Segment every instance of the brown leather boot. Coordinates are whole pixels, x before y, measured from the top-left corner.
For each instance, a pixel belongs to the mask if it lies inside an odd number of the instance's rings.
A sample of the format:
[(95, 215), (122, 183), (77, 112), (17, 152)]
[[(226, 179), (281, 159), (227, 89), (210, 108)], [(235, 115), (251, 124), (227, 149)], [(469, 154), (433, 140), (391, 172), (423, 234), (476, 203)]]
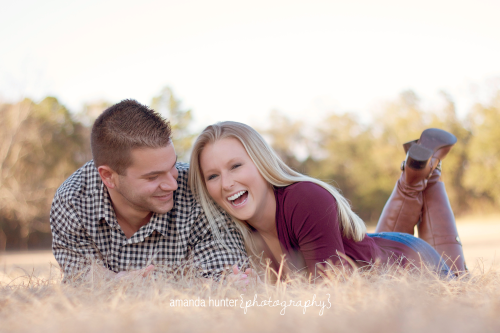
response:
[(407, 149), (407, 156), (405, 164), (405, 168), (411, 169), (415, 173), (415, 177), (420, 177), (424, 174), (424, 178), (429, 178), (434, 170), (440, 162), (448, 153), (457, 141), (457, 138), (452, 134), (443, 130), (434, 128), (430, 128), (423, 131), (423, 132), (419, 140), (415, 144), (413, 140), (403, 145), (404, 148)]
[[(423, 192), (423, 208), (421, 220), (417, 226), (419, 237), (434, 247), (443, 258), (449, 267), (456, 273), (467, 271), (463, 253), (463, 248), (458, 233), (453, 212), (451, 208), (444, 184), (441, 179), (440, 162), (427, 181), (427, 186)], [(416, 140), (403, 144), (406, 153), (418, 141)]]
[(422, 219), (418, 226), (418, 230), (419, 238), (421, 238), (431, 245), (443, 258), (452, 271), (458, 273), (466, 271), (463, 250), (456, 226), (454, 215), (446, 192), (444, 183), (441, 180), (441, 171), (438, 166), (433, 172), (427, 183), (427, 187), (423, 192), (423, 203)]
[(414, 226), (420, 221), (423, 205), (423, 199), (422, 192), (425, 188), (426, 183), (422, 180), (418, 181), (413, 184), (406, 183), (406, 173), (404, 169), (393, 190), (391, 195), (386, 204), (379, 219), (375, 232), (402, 232), (414, 235)]
[(421, 218), (421, 214), (423, 206), (423, 200), (422, 191), (427, 187), (427, 180), (439, 163), (447, 154), (451, 148), (457, 141), (455, 136), (443, 130), (431, 128), (424, 130), (419, 140), (408, 143), (404, 145), (405, 150), (408, 149), (406, 161), (401, 165), (402, 173), (393, 191), (384, 208), (380, 217), (376, 228), (376, 232), (402, 232), (410, 234), (414, 234), (414, 228)]

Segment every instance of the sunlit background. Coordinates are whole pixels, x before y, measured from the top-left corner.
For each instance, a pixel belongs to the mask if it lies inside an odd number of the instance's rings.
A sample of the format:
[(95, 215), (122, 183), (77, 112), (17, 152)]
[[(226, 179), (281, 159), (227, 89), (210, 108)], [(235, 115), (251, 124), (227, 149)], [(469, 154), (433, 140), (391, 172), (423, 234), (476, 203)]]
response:
[[(278, 1), (274, 0), (232, 1), (215, 0), (209, 1), (61, 1), (1, 0), (0, 13), (0, 250), (50, 248), (49, 211), (54, 192), (69, 175), (91, 158), (88, 137), (92, 121), (104, 108), (123, 99), (132, 98), (151, 106), (173, 121), (175, 146), (182, 159), (187, 160), (194, 137), (206, 125), (223, 120), (235, 120), (250, 124), (262, 132), (286, 162), (295, 169), (337, 185), (351, 202), (354, 209), (367, 223), (375, 224), (399, 174), (399, 166), (404, 156), (401, 143), (418, 137), (424, 128), (432, 126), (443, 128), (455, 134), (459, 142), (444, 162), (443, 173), (453, 209), (459, 218), (497, 214), (495, 218), (473, 218), (468, 220), (498, 225), (500, 141), (500, 2), (495, 0), (455, 1), (431, 0), (411, 1)], [(482, 233), (471, 244), (486, 244)], [(491, 241), (490, 251), (499, 243)]]
[(104, 1), (100, 0), (74, 1), (2, 1), (0, 14), (0, 94), (4, 100), (13, 101), (23, 97), (40, 99), (48, 95), (54, 96), (74, 113), (81, 110), (84, 103), (103, 99), (112, 103), (131, 97), (145, 104), (166, 85), (170, 86), (186, 107), (192, 109), (195, 129), (222, 119), (265, 125), (264, 120), (271, 109), (280, 110), (294, 119), (317, 120), (327, 112), (354, 112), (368, 119), (380, 103), (407, 89), (413, 90), (429, 105), (439, 103), (438, 93), (443, 89), (454, 97), (459, 115), (463, 116), (474, 102), (484, 98), (499, 86), (500, 66), (500, 2), (493, 0), (459, 1), (437, 0), (411, 1), (278, 1), (274, 0), (234, 1)]

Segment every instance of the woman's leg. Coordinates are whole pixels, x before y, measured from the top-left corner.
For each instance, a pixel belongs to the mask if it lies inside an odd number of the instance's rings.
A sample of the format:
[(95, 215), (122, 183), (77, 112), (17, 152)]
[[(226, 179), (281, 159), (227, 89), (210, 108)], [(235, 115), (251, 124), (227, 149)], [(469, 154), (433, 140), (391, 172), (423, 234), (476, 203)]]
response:
[[(456, 141), (452, 135), (444, 131), (434, 132), (427, 132), (427, 141), (433, 138), (435, 142), (441, 140), (441, 144), (448, 143), (439, 153), (435, 152), (423, 172), (428, 172), (430, 163), (431, 170), (428, 177), (422, 178), (422, 172), (407, 166), (402, 166), (403, 172), (383, 210), (375, 232), (402, 232), (410, 234), (414, 234), (414, 226), (418, 223), (419, 236), (436, 249), (445, 259), (447, 263), (455, 272), (466, 270), (463, 252), (456, 226), (454, 217), (444, 185), (440, 178), (441, 172), (439, 164)], [(405, 152), (409, 151), (419, 141), (415, 140), (404, 144)], [(426, 135), (425, 130), (421, 138)]]
[(445, 157), (457, 140), (455, 136), (443, 130), (430, 128), (424, 131), (418, 141), (413, 141), (405, 144), (404, 147), (407, 154), (406, 159), (401, 168), (403, 172), (397, 182), (395, 187), (382, 212), (381, 216), (377, 225), (376, 232), (402, 232), (410, 234), (414, 234), (414, 228), (421, 218), (421, 215), (424, 202), (422, 193), (427, 185), (427, 181), (433, 171)]
[(375, 232), (401, 232), (414, 235), (414, 226), (420, 221), (423, 205), (423, 197), (422, 193), (426, 185), (424, 179), (416, 179), (419, 181), (409, 182), (407, 177), (408, 171), (404, 169), (395, 186), (391, 195), (385, 205), (377, 225)]
[(451, 208), (444, 184), (441, 180), (441, 172), (440, 168), (436, 168), (429, 179), (426, 188), (423, 192), (423, 207), (422, 218), (418, 226), (418, 230), (419, 238), (421, 238), (431, 245), (444, 259), (449, 267), (455, 272), (462, 272), (466, 270), (462, 245), (458, 233), (453, 212)]
[[(448, 277), (452, 276), (452, 273), (443, 259), (436, 251), (433, 247), (421, 239), (405, 233), (395, 232), (383, 232), (381, 233), (377, 233), (367, 234), (371, 237), (378, 237), (396, 241), (405, 245), (418, 254), (420, 261), (432, 268), (439, 273), (441, 277)], [(419, 264), (418, 258), (413, 260), (417, 260), (413, 264)], [(410, 258), (416, 256), (407, 254)]]

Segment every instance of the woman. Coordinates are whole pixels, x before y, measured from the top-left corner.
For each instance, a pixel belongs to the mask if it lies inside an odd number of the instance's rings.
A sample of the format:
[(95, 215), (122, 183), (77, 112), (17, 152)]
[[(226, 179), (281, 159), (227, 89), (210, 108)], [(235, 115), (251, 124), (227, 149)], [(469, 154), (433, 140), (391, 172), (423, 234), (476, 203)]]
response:
[[(345, 198), (333, 187), (321, 181), (301, 174), (288, 167), (256, 131), (244, 124), (233, 122), (223, 122), (207, 127), (196, 140), (191, 158), (189, 181), (192, 190), (199, 199), (216, 235), (218, 234), (216, 221), (220, 216), (219, 206), (230, 214), (243, 235), (248, 252), (255, 255), (262, 253), (272, 260), (273, 268), (277, 269), (282, 255), (286, 255), (287, 263), (296, 269), (315, 274), (317, 268), (325, 268), (321, 264), (328, 260), (335, 264), (342, 263), (344, 259), (351, 260), (360, 266), (379, 261), (391, 263), (396, 261), (403, 265), (408, 264), (408, 260), (423, 261), (447, 273), (448, 269), (436, 251), (425, 242), (410, 235), (423, 210), (428, 218), (422, 218), (422, 224), (446, 230), (454, 228), (454, 220), (435, 221), (433, 208), (422, 199), (430, 177), (437, 184), (436, 168), (439, 161), (443, 159), (456, 141), (454, 136), (444, 131), (433, 129), (424, 131), (419, 141), (408, 144), (409, 150), (406, 165), (393, 193), (385, 207), (376, 234), (366, 234), (366, 228), (363, 222), (351, 209)], [(454, 271), (464, 271), (463, 266), (458, 265), (453, 252)], [(438, 210), (450, 210), (449, 205), (441, 204)], [(459, 259), (464, 257), (460, 251)]]

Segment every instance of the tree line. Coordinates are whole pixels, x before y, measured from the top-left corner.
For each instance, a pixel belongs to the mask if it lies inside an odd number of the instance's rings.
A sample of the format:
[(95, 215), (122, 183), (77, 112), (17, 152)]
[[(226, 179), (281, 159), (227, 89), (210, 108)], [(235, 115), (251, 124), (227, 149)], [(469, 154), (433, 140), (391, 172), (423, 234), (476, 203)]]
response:
[[(368, 223), (375, 223), (400, 174), (399, 167), (405, 156), (401, 143), (418, 138), (425, 128), (438, 127), (457, 135), (458, 142), (443, 162), (443, 174), (453, 210), (458, 215), (498, 210), (500, 202), (500, 169), (499, 165), (500, 153), (500, 92), (488, 103), (477, 103), (462, 120), (458, 118), (452, 96), (442, 93), (443, 105), (438, 109), (424, 110), (417, 95), (411, 91), (406, 91), (382, 107), (368, 124), (353, 113), (332, 113), (313, 126), (306, 126), (300, 121), (292, 121), (285, 114), (275, 111), (270, 114), (267, 127), (259, 130), (269, 141), (286, 163), (298, 171), (334, 184), (352, 204), (354, 211)], [(80, 113), (72, 113), (54, 97), (48, 97), (37, 103), (29, 99), (13, 103), (0, 103), (0, 250), (49, 248), (51, 241), (49, 219), (50, 206), (56, 190), (67, 177), (91, 158), (90, 143), (90, 131), (93, 120), (111, 103), (103, 102), (86, 104)], [(151, 107), (172, 121), (174, 144), (179, 155), (186, 161), (196, 133), (191, 133), (192, 111), (183, 109), (171, 89), (166, 87), (151, 102)]]

